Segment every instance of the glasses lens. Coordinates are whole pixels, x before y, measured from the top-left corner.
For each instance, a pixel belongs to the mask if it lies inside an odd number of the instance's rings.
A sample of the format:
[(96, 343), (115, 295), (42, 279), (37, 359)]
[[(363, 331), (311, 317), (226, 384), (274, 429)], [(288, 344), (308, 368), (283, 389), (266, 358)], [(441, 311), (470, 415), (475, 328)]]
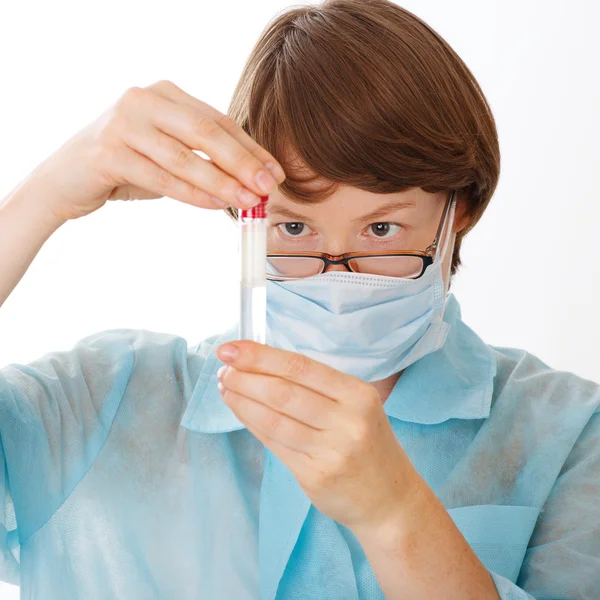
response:
[(267, 275), (271, 275), (284, 278), (299, 278), (308, 277), (319, 274), (323, 268), (323, 261), (317, 258), (303, 257), (268, 257), (267, 262)]
[(350, 267), (356, 272), (388, 276), (408, 278), (415, 278), (421, 275), (423, 267), (423, 262), (420, 257), (410, 256), (377, 256), (375, 257), (356, 258), (350, 260)]

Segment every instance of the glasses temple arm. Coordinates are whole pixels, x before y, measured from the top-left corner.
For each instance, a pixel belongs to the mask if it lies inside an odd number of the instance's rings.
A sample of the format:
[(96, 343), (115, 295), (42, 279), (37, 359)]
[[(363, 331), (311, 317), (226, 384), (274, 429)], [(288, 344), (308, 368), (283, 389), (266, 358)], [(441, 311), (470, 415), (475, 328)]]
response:
[[(448, 213), (450, 212), (450, 208), (454, 199), (455, 194), (455, 190), (452, 190), (448, 199), (445, 206), (444, 212), (440, 221), (436, 235), (433, 242), (426, 250), (427, 251), (436, 250), (441, 240), (440, 239), (443, 232), (444, 226), (446, 224)], [(449, 225), (452, 226), (452, 224)]]

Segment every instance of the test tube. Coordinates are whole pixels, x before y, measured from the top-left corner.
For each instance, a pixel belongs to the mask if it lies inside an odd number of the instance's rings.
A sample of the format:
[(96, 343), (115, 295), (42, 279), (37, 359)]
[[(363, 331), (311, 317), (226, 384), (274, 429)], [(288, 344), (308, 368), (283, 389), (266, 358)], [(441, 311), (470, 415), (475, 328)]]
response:
[(264, 344), (266, 340), (266, 264), (267, 242), (266, 207), (268, 196), (261, 196), (261, 203), (252, 208), (240, 210), (240, 223), (241, 237), (240, 246), (241, 252), (240, 309), (239, 339), (248, 339)]

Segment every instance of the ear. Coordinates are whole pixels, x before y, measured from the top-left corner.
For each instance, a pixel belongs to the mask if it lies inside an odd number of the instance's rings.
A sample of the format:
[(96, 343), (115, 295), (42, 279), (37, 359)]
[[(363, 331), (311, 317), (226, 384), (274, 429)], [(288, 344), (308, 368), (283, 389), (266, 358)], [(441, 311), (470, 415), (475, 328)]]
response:
[(453, 230), (454, 233), (458, 233), (462, 231), (467, 228), (470, 223), (470, 217), (467, 211), (467, 204), (466, 200), (462, 194), (458, 195), (455, 210)]

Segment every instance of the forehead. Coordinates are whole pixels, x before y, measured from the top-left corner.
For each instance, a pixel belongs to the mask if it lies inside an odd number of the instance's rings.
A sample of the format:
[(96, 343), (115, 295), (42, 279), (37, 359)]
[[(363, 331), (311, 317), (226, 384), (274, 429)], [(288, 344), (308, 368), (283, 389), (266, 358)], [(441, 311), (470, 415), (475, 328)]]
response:
[(284, 152), (281, 160), (287, 176), (300, 185), (302, 189), (308, 193), (315, 192), (318, 196), (304, 200), (284, 194), (285, 185), (275, 190), (269, 197), (269, 205), (275, 212), (277, 208), (284, 208), (295, 213), (316, 218), (334, 218), (344, 220), (354, 220), (375, 210), (382, 210), (388, 205), (392, 206), (405, 205), (401, 208), (411, 208), (413, 212), (421, 214), (426, 218), (437, 212), (446, 197), (444, 193), (431, 194), (418, 187), (391, 193), (377, 193), (342, 183), (331, 181), (318, 173), (306, 164), (289, 144), (283, 144)]
[(375, 211), (381, 212), (389, 207), (390, 210), (415, 213), (425, 216), (437, 214), (440, 203), (440, 195), (427, 193), (419, 188), (388, 194), (375, 193), (346, 185), (338, 185), (336, 189), (327, 199), (316, 202), (303, 202), (287, 197), (279, 190), (275, 190), (269, 197), (267, 208), (268, 213), (276, 214), (279, 209), (312, 218), (328, 218), (344, 221), (357, 219)]

